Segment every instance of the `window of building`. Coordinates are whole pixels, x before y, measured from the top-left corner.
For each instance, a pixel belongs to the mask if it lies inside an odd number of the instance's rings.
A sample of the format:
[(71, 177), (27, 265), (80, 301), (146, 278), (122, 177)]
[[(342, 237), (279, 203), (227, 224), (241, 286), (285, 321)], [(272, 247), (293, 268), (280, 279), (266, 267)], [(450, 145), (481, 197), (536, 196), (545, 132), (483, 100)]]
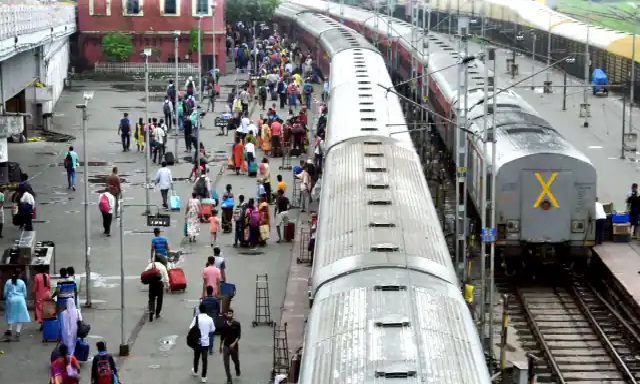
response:
[(209, 0), (192, 0), (192, 5), (193, 15), (196, 16), (211, 16), (211, 1)]
[(144, 0), (123, 0), (123, 14), (127, 16), (143, 16), (143, 8)]
[(92, 16), (96, 15), (97, 16), (111, 16), (111, 0), (90, 0), (89, 5), (89, 14)]
[(180, 16), (180, 0), (161, 0), (160, 3), (161, 9), (161, 13), (166, 16)]

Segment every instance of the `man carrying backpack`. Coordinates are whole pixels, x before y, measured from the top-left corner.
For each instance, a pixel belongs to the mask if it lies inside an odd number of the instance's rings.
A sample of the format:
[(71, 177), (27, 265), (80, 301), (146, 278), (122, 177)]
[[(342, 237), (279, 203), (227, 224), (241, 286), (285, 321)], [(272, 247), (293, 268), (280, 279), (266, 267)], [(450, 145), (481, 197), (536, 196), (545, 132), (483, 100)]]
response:
[(70, 146), (68, 151), (65, 155), (64, 160), (64, 166), (67, 173), (68, 189), (76, 190), (76, 168), (78, 165), (78, 154), (74, 151), (74, 147)]
[(131, 123), (128, 117), (128, 113), (124, 113), (124, 115), (119, 124), (118, 133), (121, 137), (122, 146), (123, 148), (123, 152), (129, 151), (130, 145), (131, 127)]
[(305, 104), (309, 110), (311, 107), (311, 98), (313, 91), (313, 87), (311, 83), (311, 80), (312, 79), (308, 78), (303, 86), (305, 100)]
[(202, 174), (196, 181), (194, 185), (194, 193), (195, 193), (197, 197), (201, 199), (210, 197), (209, 188), (210, 183), (206, 175)]
[(165, 100), (163, 106), (163, 112), (165, 117), (164, 120), (167, 124), (168, 130), (171, 130), (172, 126), (173, 108), (173, 104), (170, 99), (169, 96), (165, 96)]
[(114, 376), (119, 383), (120, 380), (113, 356), (108, 353), (106, 348), (106, 344), (103, 340), (96, 343), (98, 354), (94, 356), (92, 363), (91, 376), (91, 384), (114, 384)]
[(259, 87), (259, 92), (258, 92), (260, 104), (260, 105), (263, 111), (266, 107), (267, 93), (267, 89), (264, 85)]
[(214, 333), (215, 329), (214, 321), (207, 313), (207, 308), (205, 304), (201, 303), (198, 308), (198, 314), (193, 319), (189, 327), (189, 331), (187, 335), (187, 343), (194, 351), (193, 367), (191, 371), (193, 376), (198, 376), (198, 370), (199, 360), (202, 360), (201, 382), (206, 384), (207, 380), (208, 351), (210, 339), (209, 338), (209, 334)]
[(100, 194), (99, 203), (99, 208), (102, 215), (104, 232), (104, 235), (108, 237), (110, 236), (110, 230), (114, 211), (115, 203), (115, 198), (108, 190)]

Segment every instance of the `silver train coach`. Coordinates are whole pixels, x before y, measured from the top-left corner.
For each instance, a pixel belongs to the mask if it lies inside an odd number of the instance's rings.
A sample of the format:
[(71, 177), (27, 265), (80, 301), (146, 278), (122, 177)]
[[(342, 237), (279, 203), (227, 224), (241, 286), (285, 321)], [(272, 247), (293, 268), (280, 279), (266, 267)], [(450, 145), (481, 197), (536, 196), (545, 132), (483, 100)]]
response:
[(377, 85), (392, 86), (383, 58), (375, 48), (358, 36), (356, 32), (323, 16), (310, 13), (296, 14), (283, 2), (275, 13), (278, 26), (292, 31), (309, 45), (313, 43), (330, 61), (330, 98), (324, 169), (316, 246), (310, 291), (312, 306), (306, 330), (299, 384), (375, 383), (390, 379), (400, 383), (414, 383), (489, 384), (490, 378), (475, 325), (460, 292), (459, 285), (417, 153), (410, 138), (398, 98)]
[[(595, 240), (595, 208), (597, 173), (595, 168), (586, 156), (575, 148), (514, 91), (496, 88), (496, 198), (497, 244), (499, 253), (511, 260), (553, 262), (568, 258), (572, 261), (584, 260)], [(460, 94), (461, 85), (458, 79), (460, 60), (463, 54), (451, 39), (441, 34), (431, 33), (425, 38), (421, 29), (415, 35), (419, 40), (416, 44), (423, 49), (417, 51), (410, 46), (413, 26), (402, 20), (385, 17), (376, 17), (373, 12), (345, 5), (341, 14), (340, 5), (318, 0), (289, 0), (296, 5), (337, 18), (343, 17), (345, 23), (361, 30), (370, 39), (377, 34), (382, 48), (390, 42), (393, 48), (391, 67), (396, 68), (404, 79), (412, 74), (402, 63), (410, 62), (412, 56), (425, 63), (430, 72), (428, 101), (434, 112), (429, 117), (449, 152), (454, 152), (457, 128), (438, 115), (454, 120), (459, 108), (463, 108), (466, 96), (469, 117), (467, 129), (475, 133), (468, 138), (470, 151), (467, 172), (469, 198), (478, 212), (481, 205), (482, 166), (490, 167), (491, 153), (484, 159), (482, 138), (485, 128), (484, 63), (478, 59), (468, 63), (468, 85), (466, 94)], [(489, 87), (487, 126), (489, 135), (493, 138), (493, 87)]]

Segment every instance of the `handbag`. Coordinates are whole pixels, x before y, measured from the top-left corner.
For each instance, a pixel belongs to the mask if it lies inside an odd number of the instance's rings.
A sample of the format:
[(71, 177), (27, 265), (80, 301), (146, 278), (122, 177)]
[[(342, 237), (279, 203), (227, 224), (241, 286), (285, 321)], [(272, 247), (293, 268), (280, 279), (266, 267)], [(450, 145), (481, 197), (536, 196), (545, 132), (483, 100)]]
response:
[(68, 377), (71, 378), (78, 378), (78, 372), (76, 368), (71, 365), (71, 363), (70, 361), (68, 365), (67, 363), (66, 372)]
[(269, 225), (265, 224), (259, 227), (260, 233), (260, 239), (263, 241), (265, 241), (269, 239)]
[(78, 320), (77, 325), (77, 337), (83, 339), (87, 337), (88, 336), (91, 329), (91, 326), (82, 320)]

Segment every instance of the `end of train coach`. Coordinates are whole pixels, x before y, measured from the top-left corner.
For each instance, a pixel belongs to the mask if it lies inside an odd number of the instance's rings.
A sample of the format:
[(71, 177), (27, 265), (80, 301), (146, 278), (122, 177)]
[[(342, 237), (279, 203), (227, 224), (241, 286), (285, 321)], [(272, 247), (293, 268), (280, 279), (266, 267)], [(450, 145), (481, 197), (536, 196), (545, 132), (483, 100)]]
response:
[(595, 239), (595, 210), (597, 173), (592, 164), (578, 152), (574, 153), (552, 152), (539, 152), (520, 157), (501, 166), (498, 175), (496, 195), (497, 243), (500, 248), (507, 268), (511, 270), (522, 265), (570, 262), (586, 259)]

